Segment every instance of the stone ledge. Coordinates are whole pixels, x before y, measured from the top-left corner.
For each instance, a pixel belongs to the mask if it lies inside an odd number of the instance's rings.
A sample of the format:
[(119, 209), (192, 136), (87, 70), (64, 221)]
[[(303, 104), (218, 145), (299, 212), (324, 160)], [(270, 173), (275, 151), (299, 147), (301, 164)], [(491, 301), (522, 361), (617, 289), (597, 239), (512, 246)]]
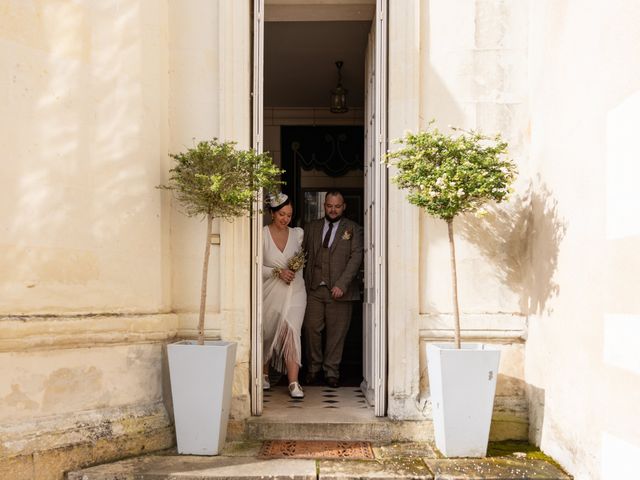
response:
[(172, 426), (162, 401), (149, 404), (121, 407), (83, 412), (72, 415), (58, 415), (28, 422), (22, 421), (12, 424), (0, 425), (0, 458), (7, 458), (30, 455), (63, 448), (122, 437), (144, 436), (151, 432), (162, 431), (166, 429), (172, 430)]
[(40, 421), (0, 427), (0, 434), (2, 441), (0, 448), (0, 478), (16, 480), (62, 480), (67, 471), (155, 451), (164, 450), (175, 445), (174, 430), (161, 403), (142, 406), (80, 413), (72, 418), (68, 416), (59, 416)]
[[(521, 314), (509, 313), (499, 313), (491, 314), (465, 314), (462, 320), (461, 336), (464, 341), (491, 341), (491, 343), (523, 343), (527, 337), (527, 317)], [(453, 314), (420, 314), (418, 317), (419, 335), (422, 341), (453, 341)]]
[(75, 444), (53, 449), (44, 450), (8, 458), (1, 458), (0, 463), (0, 478), (15, 480), (64, 480), (66, 472), (80, 468), (84, 468), (108, 462), (118, 461), (124, 458), (167, 449), (176, 444), (172, 427), (165, 427), (159, 429), (133, 435), (126, 435), (100, 439), (96, 441), (86, 440)]
[(178, 315), (171, 313), (164, 314), (133, 314), (58, 316), (42, 316), (4, 317), (0, 318), (0, 352), (29, 351), (46, 349), (77, 348), (107, 344), (162, 342), (174, 338), (178, 330)]

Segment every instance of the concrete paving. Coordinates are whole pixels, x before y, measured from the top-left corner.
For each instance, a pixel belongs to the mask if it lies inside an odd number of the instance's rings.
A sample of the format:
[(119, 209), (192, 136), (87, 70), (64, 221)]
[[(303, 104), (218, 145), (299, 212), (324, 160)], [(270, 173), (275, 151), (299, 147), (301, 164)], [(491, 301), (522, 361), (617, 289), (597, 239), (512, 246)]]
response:
[(522, 453), (479, 459), (452, 459), (440, 458), (430, 443), (390, 443), (373, 445), (375, 460), (262, 459), (258, 457), (262, 442), (228, 442), (220, 456), (208, 457), (177, 455), (173, 450), (88, 468), (68, 473), (68, 480), (168, 480), (253, 479), (330, 480), (364, 479), (469, 480), (509, 480), (513, 479), (558, 480), (567, 480), (571, 478), (550, 462), (544, 460), (528, 458)]

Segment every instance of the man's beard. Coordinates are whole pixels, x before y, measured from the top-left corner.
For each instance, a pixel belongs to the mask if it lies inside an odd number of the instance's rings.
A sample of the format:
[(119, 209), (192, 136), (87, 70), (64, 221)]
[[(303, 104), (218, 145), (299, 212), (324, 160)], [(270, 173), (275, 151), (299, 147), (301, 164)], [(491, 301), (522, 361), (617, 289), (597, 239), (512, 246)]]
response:
[(333, 219), (331, 218), (326, 214), (325, 213), (325, 218), (328, 222), (333, 223), (337, 222), (337, 221), (341, 220), (342, 216), (343, 215), (340, 215)]

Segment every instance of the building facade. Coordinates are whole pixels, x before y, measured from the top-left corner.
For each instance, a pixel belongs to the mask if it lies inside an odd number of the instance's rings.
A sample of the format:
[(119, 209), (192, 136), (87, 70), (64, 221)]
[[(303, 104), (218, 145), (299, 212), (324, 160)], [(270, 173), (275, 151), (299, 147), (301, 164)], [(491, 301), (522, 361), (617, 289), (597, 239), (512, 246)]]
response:
[[(170, 153), (212, 137), (237, 141), (242, 148), (255, 145), (254, 2), (230, 0), (69, 2), (0, 1), (1, 170), (0, 301), (0, 468), (3, 478), (61, 478), (61, 471), (174, 445), (165, 351), (166, 342), (195, 335), (205, 224), (184, 216), (172, 198), (155, 187), (167, 180)], [(635, 135), (640, 118), (640, 6), (634, 0), (481, 0), (325, 1), (265, 0), (265, 29), (300, 22), (366, 22), (361, 60), (365, 66), (377, 38), (383, 38), (385, 143), (427, 126), (430, 120), (504, 135), (521, 174), (509, 204), (492, 210), (484, 220), (466, 216), (457, 223), (463, 337), (501, 345), (502, 357), (492, 429), (492, 438), (527, 438), (559, 461), (576, 478), (632, 478), (630, 459), (640, 452), (640, 422), (635, 410), (640, 401), (639, 327), (640, 207), (634, 181), (639, 172)], [(384, 268), (384, 344), (385, 365), (384, 416), (406, 421), (430, 420), (424, 344), (452, 335), (448, 244), (445, 225), (410, 206), (401, 192), (385, 179), (385, 214), (369, 226), (384, 235), (384, 246), (378, 245)], [(206, 336), (237, 342), (230, 434), (241, 434), (243, 422), (255, 413), (252, 404), (252, 221), (244, 218), (214, 224), (220, 243), (211, 249)], [(282, 163), (280, 136), (284, 125), (364, 125), (378, 112), (364, 74), (362, 103), (337, 120), (324, 103), (300, 104), (294, 88), (274, 104), (262, 103), (262, 144)], [(264, 72), (269, 73), (275, 39), (265, 36)], [(360, 181), (352, 175), (335, 180), (344, 189)], [(308, 185), (322, 186), (319, 173), (305, 173)]]

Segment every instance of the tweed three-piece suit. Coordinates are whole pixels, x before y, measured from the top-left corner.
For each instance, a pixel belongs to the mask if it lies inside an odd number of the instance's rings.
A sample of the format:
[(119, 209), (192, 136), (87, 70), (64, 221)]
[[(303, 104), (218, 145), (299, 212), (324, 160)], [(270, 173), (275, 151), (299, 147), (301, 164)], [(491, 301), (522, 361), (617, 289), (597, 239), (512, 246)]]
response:
[[(304, 275), (307, 292), (307, 305), (303, 327), (303, 334), (306, 352), (308, 373), (313, 376), (323, 370), (326, 378), (338, 379), (340, 374), (339, 370), (344, 343), (350, 324), (353, 302), (361, 298), (357, 278), (363, 258), (363, 234), (362, 227), (347, 218), (341, 218), (337, 226), (333, 240), (328, 247), (323, 246), (323, 230), (326, 220), (322, 218), (311, 222), (305, 228), (303, 246), (308, 255)], [(331, 290), (334, 286), (342, 289), (343, 295), (340, 299), (331, 298)], [(322, 346), (322, 330), (326, 330), (325, 347)]]

